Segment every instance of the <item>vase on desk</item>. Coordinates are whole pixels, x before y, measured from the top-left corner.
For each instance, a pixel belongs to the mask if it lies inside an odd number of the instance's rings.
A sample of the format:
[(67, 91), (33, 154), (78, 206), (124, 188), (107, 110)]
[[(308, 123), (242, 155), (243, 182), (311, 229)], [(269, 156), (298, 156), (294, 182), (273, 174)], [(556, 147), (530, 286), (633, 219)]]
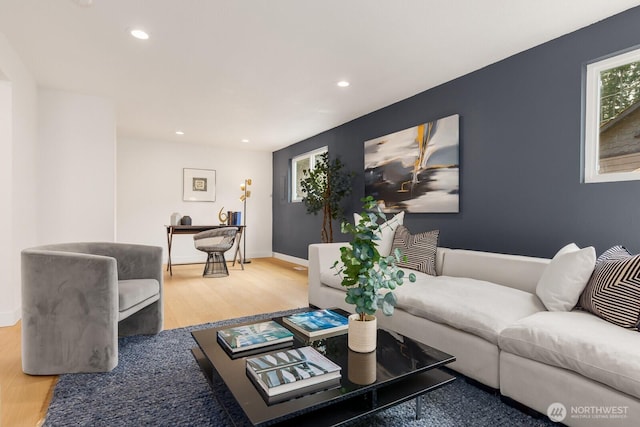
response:
[(182, 217), (181, 222), (182, 225), (192, 225), (192, 220), (190, 216), (186, 215), (187, 216)]
[(181, 223), (181, 215), (178, 213), (176, 212), (171, 215), (170, 224), (171, 226), (180, 225)]

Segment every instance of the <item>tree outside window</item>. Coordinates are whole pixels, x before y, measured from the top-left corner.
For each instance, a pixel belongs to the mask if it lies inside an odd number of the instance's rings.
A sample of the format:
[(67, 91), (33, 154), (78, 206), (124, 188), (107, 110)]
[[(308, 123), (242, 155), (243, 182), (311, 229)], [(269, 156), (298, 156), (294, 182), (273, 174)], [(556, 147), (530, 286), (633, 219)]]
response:
[(305, 196), (305, 194), (300, 184), (303, 180), (305, 178), (304, 173), (305, 170), (309, 171), (313, 170), (318, 162), (321, 158), (322, 154), (327, 153), (328, 148), (326, 146), (315, 150), (302, 154), (293, 158), (291, 162), (291, 202), (301, 202)]
[(584, 182), (597, 182), (631, 180), (640, 180), (640, 49), (638, 49), (587, 65), (585, 101), (585, 163)]

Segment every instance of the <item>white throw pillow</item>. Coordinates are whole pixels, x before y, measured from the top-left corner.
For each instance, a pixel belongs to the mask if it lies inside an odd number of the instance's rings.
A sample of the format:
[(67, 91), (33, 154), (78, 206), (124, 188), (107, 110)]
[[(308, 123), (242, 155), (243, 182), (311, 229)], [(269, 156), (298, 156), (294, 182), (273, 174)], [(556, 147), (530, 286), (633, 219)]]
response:
[(536, 293), (545, 306), (550, 311), (571, 311), (576, 305), (580, 296), (587, 284), (595, 266), (596, 256), (595, 249), (591, 247), (581, 249), (572, 242), (558, 251), (544, 271), (536, 286)]
[[(379, 232), (381, 239), (377, 241), (379, 254), (385, 257), (390, 254), (392, 249), (395, 231), (399, 225), (403, 225), (404, 215), (404, 210), (380, 225)], [(360, 221), (361, 217), (358, 213), (354, 213), (354, 221), (356, 224)]]

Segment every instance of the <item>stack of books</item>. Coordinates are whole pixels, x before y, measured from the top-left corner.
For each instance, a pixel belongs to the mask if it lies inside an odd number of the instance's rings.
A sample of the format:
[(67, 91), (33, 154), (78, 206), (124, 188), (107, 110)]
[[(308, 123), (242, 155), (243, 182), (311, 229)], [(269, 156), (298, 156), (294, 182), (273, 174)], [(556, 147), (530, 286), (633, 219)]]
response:
[(341, 368), (336, 364), (311, 347), (302, 347), (284, 351), (274, 352), (251, 358), (246, 359), (246, 369), (248, 377), (252, 380), (263, 397), (268, 404), (276, 403), (306, 394), (337, 387), (340, 385)]
[(318, 310), (296, 314), (289, 316), (283, 318), (283, 322), (288, 326), (301, 333), (306, 337), (311, 338), (325, 338), (341, 334), (346, 332), (348, 328), (348, 321), (347, 317), (341, 315), (331, 310), (323, 309), (325, 310)]
[(263, 352), (280, 348), (291, 346), (293, 341), (293, 333), (286, 328), (274, 321), (267, 321), (249, 325), (237, 326), (219, 330), (217, 334), (218, 340), (227, 353), (233, 356), (245, 356), (259, 352)]

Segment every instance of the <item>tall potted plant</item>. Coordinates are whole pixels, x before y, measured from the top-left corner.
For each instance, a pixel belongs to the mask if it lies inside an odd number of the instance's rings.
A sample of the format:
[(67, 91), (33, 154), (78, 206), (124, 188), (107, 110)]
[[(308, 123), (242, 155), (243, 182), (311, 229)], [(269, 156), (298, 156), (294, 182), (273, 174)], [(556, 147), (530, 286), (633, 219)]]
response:
[(343, 220), (343, 209), (341, 205), (342, 199), (351, 193), (351, 180), (354, 174), (345, 171), (343, 162), (337, 157), (332, 162), (328, 156), (328, 152), (324, 152), (318, 159), (313, 170), (303, 170), (304, 178), (300, 183), (300, 187), (305, 196), (302, 200), (306, 207), (308, 213), (316, 214), (321, 211), (323, 216), (321, 234), (321, 242), (326, 243), (333, 242), (333, 220)]
[[(402, 259), (401, 251), (397, 248), (388, 256), (381, 256), (377, 248), (377, 242), (380, 238), (378, 219), (386, 222), (386, 216), (377, 205), (372, 197), (368, 196), (362, 199), (364, 211), (359, 222), (354, 224), (343, 222), (341, 228), (343, 233), (352, 235), (352, 239), (349, 246), (342, 247), (340, 261), (336, 261), (333, 267), (342, 277), (341, 285), (347, 288), (346, 302), (355, 306), (355, 313), (349, 317), (349, 348), (358, 352), (369, 352), (374, 350), (376, 346), (377, 324), (375, 313), (380, 307), (385, 315), (392, 315), (397, 299), (393, 291), (398, 286), (403, 284), (405, 272), (397, 267), (396, 263)], [(415, 282), (416, 278), (415, 274), (411, 273), (407, 276), (411, 282)]]

